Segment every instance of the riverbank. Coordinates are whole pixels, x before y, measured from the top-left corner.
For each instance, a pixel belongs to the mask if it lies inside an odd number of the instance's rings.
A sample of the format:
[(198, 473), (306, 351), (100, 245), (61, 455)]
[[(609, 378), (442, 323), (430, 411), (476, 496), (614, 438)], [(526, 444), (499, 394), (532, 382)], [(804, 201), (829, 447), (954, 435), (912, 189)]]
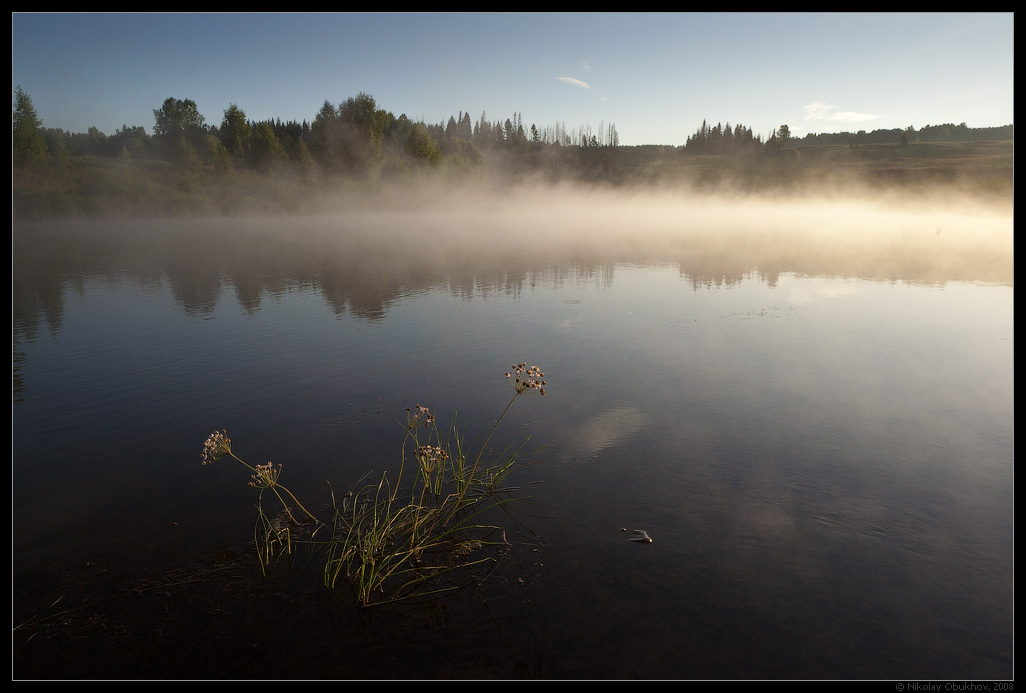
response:
[(14, 218), (196, 216), (273, 213), (330, 213), (361, 206), (408, 204), (456, 193), (503, 197), (515, 186), (568, 184), (597, 190), (616, 189), (632, 191), (669, 190), (705, 195), (722, 194), (751, 196), (871, 195), (911, 203), (953, 200), (1011, 209), (1013, 185), (1013, 142), (980, 142), (879, 145), (799, 147), (772, 154), (740, 156), (686, 154), (674, 147), (566, 148), (559, 161), (505, 153), (487, 156), (474, 171), (433, 170), (390, 172), (383, 166), (361, 177), (321, 174), (314, 170), (281, 169), (265, 173), (176, 165), (160, 161), (74, 157), (57, 166), (14, 171), (12, 201)]

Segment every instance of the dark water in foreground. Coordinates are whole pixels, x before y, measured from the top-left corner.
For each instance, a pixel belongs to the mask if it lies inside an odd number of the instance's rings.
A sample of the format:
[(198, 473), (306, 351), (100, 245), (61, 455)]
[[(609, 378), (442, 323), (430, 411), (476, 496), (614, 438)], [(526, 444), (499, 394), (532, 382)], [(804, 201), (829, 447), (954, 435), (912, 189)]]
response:
[[(13, 665), (15, 678), (491, 678), (1012, 678), (1013, 295), (1011, 219), (884, 212), (730, 210), (729, 220), (661, 208), (649, 219), (612, 207), (566, 218), (553, 212), (403, 213), (327, 218), (15, 224), (13, 247), (13, 622)], [(304, 502), (326, 509), (329, 492), (397, 465), (405, 407), (422, 404), (474, 435), (487, 429), (513, 393), (502, 373), (521, 359), (546, 370), (547, 394), (517, 401), (494, 446), (530, 439), (514, 481), (524, 498), (504, 520), (513, 548), (486, 579), (453, 595), (360, 611), (346, 589), (325, 593), (312, 558), (262, 579), (251, 548), (255, 498), (243, 467), (199, 465), (201, 443), (214, 428), (226, 428), (246, 461), (284, 463), (283, 479)], [(653, 544), (628, 543), (623, 528), (648, 530)]]

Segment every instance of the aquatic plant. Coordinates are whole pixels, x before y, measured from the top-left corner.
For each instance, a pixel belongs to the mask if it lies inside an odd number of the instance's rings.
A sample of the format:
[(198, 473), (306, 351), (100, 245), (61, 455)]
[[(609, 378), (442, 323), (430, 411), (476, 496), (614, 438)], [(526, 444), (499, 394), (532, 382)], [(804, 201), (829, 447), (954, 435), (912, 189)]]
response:
[[(483, 464), (494, 434), (516, 400), (534, 389), (544, 396), (546, 383), (539, 367), (515, 363), (505, 375), (514, 388), (514, 394), (470, 461), (466, 443), (453, 421), (443, 436), (430, 409), (419, 404), (406, 410), (399, 471), (393, 481), (385, 472), (376, 483), (365, 484), (338, 497), (331, 491), (332, 516), (328, 539), (313, 541), (322, 524), (304, 541), (324, 553), (324, 585), (333, 589), (343, 580), (352, 585), (361, 606), (452, 588), (442, 585), (437, 578), (454, 570), (477, 566), (496, 560), (493, 556), (476, 557), (483, 548), (509, 546), (503, 529), (487, 522), (485, 513), (510, 501), (502, 482), (514, 468), (522, 447), (502, 450), (491, 464)], [(253, 471), (251, 486), (274, 492), (284, 507), (287, 518), (293, 525), (297, 524), (282, 493), (286, 494), (312, 521), (314, 517), (278, 480), (282, 467), (269, 464), (252, 467), (233, 454), (230, 440), (224, 430), (211, 434), (203, 447), (203, 465), (230, 455)], [(282, 555), (291, 556), (294, 536), (288, 524), (266, 516), (258, 502), (258, 519), (254, 537), (262, 570)]]
[(264, 465), (251, 466), (232, 452), (231, 441), (224, 429), (211, 434), (204, 443), (202, 454), (202, 464), (207, 465), (225, 457), (231, 457), (245, 466), (253, 472), (249, 486), (261, 489), (261, 495), (263, 490), (270, 490), (277, 496), (289, 518), (293, 523), (298, 524), (281, 493), (285, 492), (306, 515), (308, 520), (316, 522), (315, 516), (306, 509), (287, 488), (278, 483), (282, 465), (275, 467), (269, 462)]

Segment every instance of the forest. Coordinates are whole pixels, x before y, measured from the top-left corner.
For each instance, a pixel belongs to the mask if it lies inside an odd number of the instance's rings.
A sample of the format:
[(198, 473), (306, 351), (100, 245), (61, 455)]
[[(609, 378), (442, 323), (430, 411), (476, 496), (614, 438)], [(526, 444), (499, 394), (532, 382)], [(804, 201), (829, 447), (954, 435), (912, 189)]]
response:
[[(743, 124), (703, 124), (681, 144), (622, 146), (614, 123), (569, 128), (563, 123), (528, 126), (520, 113), (495, 120), (461, 111), (440, 123), (417, 122), (379, 107), (372, 95), (361, 93), (336, 104), (326, 101), (311, 121), (250, 120), (236, 103), (225, 108), (219, 123), (208, 122), (193, 100), (169, 97), (153, 113), (152, 135), (143, 125), (124, 125), (109, 135), (93, 127), (80, 134), (47, 127), (20, 85), (14, 92), (12, 123), (15, 216), (162, 213), (232, 213), (255, 206), (294, 212), (341, 193), (391, 183), (438, 180), (449, 186), (486, 179), (501, 186), (530, 179), (619, 186), (681, 184), (702, 188), (730, 186), (742, 192), (801, 185), (823, 175), (823, 169), (856, 171), (872, 183), (931, 183), (940, 169), (965, 169), (964, 160), (972, 161), (978, 180), (970, 187), (989, 194), (1010, 192), (1012, 125), (979, 129), (950, 124), (868, 132), (792, 135), (786, 123), (764, 137)], [(912, 173), (894, 176), (895, 167)]]

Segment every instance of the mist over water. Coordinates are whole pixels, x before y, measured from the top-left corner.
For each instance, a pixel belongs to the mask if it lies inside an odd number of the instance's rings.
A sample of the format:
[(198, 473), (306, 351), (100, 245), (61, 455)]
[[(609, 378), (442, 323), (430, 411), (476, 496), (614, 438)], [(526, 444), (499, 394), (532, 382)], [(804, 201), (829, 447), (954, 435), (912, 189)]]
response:
[[(312, 269), (331, 275), (363, 273), (377, 277), (369, 287), (439, 280), (438, 272), (448, 275), (448, 281), (491, 281), (488, 276), (517, 270), (549, 271), (570, 266), (595, 268), (624, 263), (676, 263), (692, 282), (731, 283), (755, 271), (772, 285), (780, 272), (932, 283), (955, 281), (1012, 282), (1012, 217), (1008, 212), (946, 201), (941, 205), (898, 206), (869, 198), (835, 199), (696, 196), (692, 194), (610, 192), (554, 186), (547, 188), (514, 187), (502, 196), (442, 195), (392, 199), (391, 203), (314, 216), (246, 216), (208, 219), (106, 220), (73, 223), (72, 246), (50, 247), (43, 241), (49, 229), (67, 222), (19, 222), (14, 244), (26, 256), (56, 254), (59, 263), (97, 262), (97, 252), (128, 255), (127, 268), (142, 260), (153, 271), (203, 274), (228, 273), (242, 291), (260, 291), (267, 279), (308, 279)], [(206, 240), (187, 258), (168, 259), (184, 239)]]
[[(510, 395), (502, 371), (523, 359), (543, 367), (551, 384), (547, 395), (517, 404), (495, 444), (499, 448), (529, 440), (514, 480), (525, 499), (508, 530), (517, 547), (489, 582), (440, 605), (382, 614), (369, 629), (339, 602), (290, 603), (288, 620), (266, 602), (230, 617), (212, 611), (187, 629), (211, 658), (192, 672), (223, 672), (214, 631), (241, 633), (233, 664), (257, 676), (295, 675), (295, 661), (312, 677), (457, 675), (452, 648), (488, 676), (692, 678), (1003, 678), (1012, 673), (1013, 221), (1010, 209), (871, 194), (766, 197), (523, 185), (485, 196), (432, 190), (346, 202), (345, 213), (181, 219), (17, 221), (13, 232), (15, 611), (32, 612), (53, 601), (53, 575), (152, 567), (231, 544), (248, 550), (254, 502), (239, 469), (199, 466), (199, 446), (212, 429), (225, 427), (248, 459), (284, 463), (290, 486), (306, 502), (326, 504), (325, 480), (338, 490), (397, 464), (404, 408), (420, 403), (458, 420), (472, 436), (487, 429)], [(180, 674), (172, 660), (129, 652), (143, 673)], [(276, 646), (277, 665), (250, 652), (253, 642)], [(623, 529), (649, 531), (652, 545), (629, 543)], [(280, 594), (301, 580), (298, 573), (269, 582)]]

